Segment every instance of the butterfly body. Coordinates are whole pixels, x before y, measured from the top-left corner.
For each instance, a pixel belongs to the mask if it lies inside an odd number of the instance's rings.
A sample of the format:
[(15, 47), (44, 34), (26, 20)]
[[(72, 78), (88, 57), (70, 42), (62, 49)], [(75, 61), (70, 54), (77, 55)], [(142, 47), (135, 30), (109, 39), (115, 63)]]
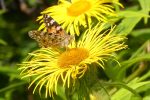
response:
[(63, 30), (59, 24), (48, 15), (46, 13), (43, 17), (44, 22), (47, 30), (45, 31), (47, 32), (43, 31), (33, 30), (34, 31), (29, 31), (29, 37), (31, 37), (31, 38), (36, 40), (38, 43), (40, 47), (46, 47), (44, 48), (51, 47), (67, 47), (72, 40), (73, 38), (73, 36), (66, 34), (65, 30)]

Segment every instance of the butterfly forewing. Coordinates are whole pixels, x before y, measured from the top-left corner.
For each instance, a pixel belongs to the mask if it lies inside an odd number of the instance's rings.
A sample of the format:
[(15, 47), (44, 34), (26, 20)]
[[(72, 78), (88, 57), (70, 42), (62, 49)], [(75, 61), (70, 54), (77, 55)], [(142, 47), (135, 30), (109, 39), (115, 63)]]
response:
[(46, 14), (43, 15), (44, 22), (47, 28), (47, 32), (50, 32), (56, 34), (61, 34), (59, 35), (64, 34), (65, 34), (65, 32), (62, 28), (53, 18)]
[(43, 17), (44, 22), (47, 29), (47, 31), (46, 32), (42, 31), (32, 30), (34, 31), (29, 31), (29, 37), (31, 37), (31, 38), (36, 40), (38, 43), (40, 47), (67, 47), (72, 40), (73, 38), (73, 36), (66, 34), (66, 33), (62, 28), (53, 18), (46, 14), (44, 14)]

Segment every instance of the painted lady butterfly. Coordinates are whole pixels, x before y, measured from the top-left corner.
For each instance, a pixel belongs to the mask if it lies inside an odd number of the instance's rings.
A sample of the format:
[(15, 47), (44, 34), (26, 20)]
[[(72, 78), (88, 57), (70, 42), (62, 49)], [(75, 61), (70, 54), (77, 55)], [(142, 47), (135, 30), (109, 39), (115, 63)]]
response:
[(46, 32), (44, 31), (40, 31), (36, 30), (30, 31), (28, 33), (30, 38), (31, 37), (33, 39), (35, 39), (38, 43), (40, 47), (46, 47), (44, 48), (51, 47), (67, 47), (73, 39), (73, 36), (67, 34), (62, 28), (53, 18), (46, 14), (44, 14), (43, 17), (44, 22), (46, 26), (47, 30)]

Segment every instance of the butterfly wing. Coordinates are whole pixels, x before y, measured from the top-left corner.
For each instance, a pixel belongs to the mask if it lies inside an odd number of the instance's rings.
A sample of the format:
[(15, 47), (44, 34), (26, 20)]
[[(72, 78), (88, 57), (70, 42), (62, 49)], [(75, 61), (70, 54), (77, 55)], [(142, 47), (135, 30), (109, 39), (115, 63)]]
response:
[(50, 41), (44, 37), (46, 37), (46, 32), (34, 30), (33, 31), (29, 31), (28, 33), (29, 37), (37, 41), (40, 47), (46, 47), (47, 43), (47, 41)]
[(36, 40), (38, 43), (40, 47), (46, 47), (44, 48), (51, 47), (67, 47), (73, 38), (73, 36), (66, 34), (66, 33), (62, 28), (53, 18), (46, 14), (44, 14), (43, 17), (44, 22), (47, 29), (47, 31), (46, 32), (42, 31), (32, 30), (34, 31), (29, 31), (29, 37), (31, 37), (31, 38)]
[(73, 36), (66, 34), (65, 30), (63, 29), (62, 28), (52, 17), (46, 14), (44, 14), (43, 17), (46, 28), (47, 26), (47, 31), (48, 33), (52, 33), (53, 36), (54, 34), (55, 39), (53, 43), (53, 44), (57, 44), (57, 46), (61, 47), (65, 47), (69, 45), (69, 44), (73, 38)]
[(65, 32), (59, 24), (50, 16), (46, 14), (44, 14), (43, 17), (45, 25), (47, 29), (47, 32), (50, 33), (57, 34), (61, 34), (59, 35), (65, 34)]

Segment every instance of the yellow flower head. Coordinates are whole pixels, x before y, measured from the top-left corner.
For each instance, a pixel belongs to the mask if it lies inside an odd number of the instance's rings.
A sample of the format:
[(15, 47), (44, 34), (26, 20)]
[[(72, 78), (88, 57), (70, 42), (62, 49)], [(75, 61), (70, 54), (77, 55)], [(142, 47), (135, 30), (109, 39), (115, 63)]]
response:
[[(64, 0), (60, 0), (60, 2), (59, 4), (48, 8), (41, 13), (42, 14), (48, 14), (53, 18), (60, 24), (62, 24), (62, 26), (66, 31), (71, 33), (73, 36), (76, 33), (78, 35), (80, 34), (79, 30), (79, 26), (81, 26), (81, 25), (85, 27), (88, 25), (90, 25), (92, 21), (91, 21), (93, 17), (99, 21), (108, 22), (108, 21), (107, 17), (110, 16), (116, 16), (116, 15), (113, 9), (113, 6), (112, 6), (107, 3), (115, 3), (119, 5), (122, 5), (117, 1), (119, 0), (70, 0), (71, 2)], [(37, 20), (40, 20), (40, 23), (43, 23), (43, 19), (42, 21), (43, 16), (39, 16)], [(46, 25), (42, 24), (41, 25), (39, 28), (39, 30), (41, 30), (46, 27), (44, 26)]]
[(124, 38), (124, 37), (114, 34), (112, 34), (113, 28), (108, 32), (108, 31), (101, 33), (102, 32), (104, 28), (104, 24), (98, 23), (95, 27), (84, 32), (82, 37), (80, 38), (78, 42), (73, 41), (68, 47), (67, 51), (57, 50), (57, 51), (51, 48), (42, 48), (34, 52), (29, 54), (26, 61), (22, 63), (21, 67), (20, 67), (22, 78), (31, 77), (33, 77), (33, 81), (31, 83), (29, 87), (36, 83), (36, 85), (33, 92), (37, 89), (38, 89), (40, 94), (42, 89), (45, 89), (46, 95), (45, 93), (46, 98), (48, 95), (52, 96), (55, 92), (57, 95), (57, 91), (58, 83), (63, 83), (63, 87), (64, 86), (69, 88), (71, 83), (74, 83), (74, 80), (83, 76), (87, 70), (90, 64), (95, 63), (104, 68), (104, 62), (108, 57), (113, 56), (112, 53), (119, 50), (123, 49), (127, 47), (123, 42)]

